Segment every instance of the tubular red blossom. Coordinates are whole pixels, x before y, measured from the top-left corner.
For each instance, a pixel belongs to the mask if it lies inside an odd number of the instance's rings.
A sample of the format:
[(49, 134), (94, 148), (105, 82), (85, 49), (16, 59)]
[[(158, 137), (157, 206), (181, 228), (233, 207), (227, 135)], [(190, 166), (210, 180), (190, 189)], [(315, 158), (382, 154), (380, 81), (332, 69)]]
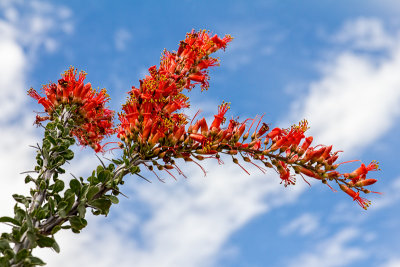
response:
[(344, 176), (353, 180), (353, 182), (355, 182), (361, 179), (365, 179), (366, 176), (369, 171), (374, 171), (379, 169), (379, 164), (373, 161), (368, 166), (364, 166), (366, 165), (362, 163), (361, 166), (351, 173), (349, 174), (345, 174)]
[(370, 205), (370, 201), (366, 199), (359, 196), (359, 192), (356, 192), (351, 189), (345, 185), (341, 184), (340, 183), (340, 188), (351, 197), (352, 197), (354, 202), (355, 201), (364, 209), (368, 209), (366, 208)]
[(358, 187), (362, 187), (371, 185), (377, 182), (377, 179), (365, 179), (367, 180), (362, 180), (355, 183), (354, 186)]
[(226, 113), (229, 109), (230, 107), (230, 103), (227, 103), (223, 102), (222, 104), (218, 106), (218, 111), (217, 115), (214, 115), (215, 118), (210, 127), (210, 129), (216, 128), (219, 129), (222, 122), (223, 123), (225, 121), (225, 117), (224, 117)]
[(310, 146), (313, 140), (313, 138), (314, 137), (310, 136), (306, 138), (303, 143), (299, 151), (299, 155), (303, 155), (307, 150)]
[(276, 136), (280, 136), (282, 134), (283, 130), (279, 128), (274, 128), (272, 131), (267, 134), (267, 138), (271, 138), (272, 139), (276, 137)]
[(290, 171), (288, 169), (286, 165), (283, 161), (281, 161), (277, 164), (277, 168), (280, 175), (280, 177), (284, 183), (284, 185), (285, 187), (289, 185), (293, 185), (295, 184), (295, 180), (293, 176), (290, 175)]
[(263, 123), (261, 127), (257, 133), (256, 138), (259, 138), (266, 133), (269, 129), (269, 128), (268, 124), (264, 123)]
[(295, 170), (297, 170), (297, 171), (302, 173), (303, 174), (307, 175), (309, 177), (320, 179), (320, 177), (314, 172), (301, 166), (296, 166)]
[(194, 140), (198, 142), (203, 143), (206, 139), (206, 137), (200, 134), (192, 133), (194, 134), (189, 134), (189, 137)]

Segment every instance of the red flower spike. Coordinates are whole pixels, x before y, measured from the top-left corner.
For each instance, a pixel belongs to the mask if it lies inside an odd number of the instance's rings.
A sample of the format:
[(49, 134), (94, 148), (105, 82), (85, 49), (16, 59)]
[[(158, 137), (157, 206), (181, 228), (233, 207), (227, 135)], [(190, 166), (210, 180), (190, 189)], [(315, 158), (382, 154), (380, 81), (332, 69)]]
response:
[(75, 123), (71, 132), (77, 139), (81, 146), (91, 146), (97, 153), (103, 150), (100, 144), (103, 138), (114, 133), (113, 125), (112, 121), (114, 112), (104, 107), (109, 100), (105, 90), (98, 92), (92, 89), (90, 83), (84, 84), (86, 73), (80, 72), (77, 79), (77, 70), (71, 66), (62, 76), (62, 79), (58, 80), (57, 84), (53, 83), (43, 86), (42, 91), (45, 95), (44, 97), (40, 96), (32, 87), (27, 93), (32, 97), (37, 100), (39, 104), (43, 105), (45, 112), (50, 116), (42, 117), (52, 120), (54, 115), (54, 111), (60, 106), (76, 106), (76, 110), (71, 114), (71, 118)]

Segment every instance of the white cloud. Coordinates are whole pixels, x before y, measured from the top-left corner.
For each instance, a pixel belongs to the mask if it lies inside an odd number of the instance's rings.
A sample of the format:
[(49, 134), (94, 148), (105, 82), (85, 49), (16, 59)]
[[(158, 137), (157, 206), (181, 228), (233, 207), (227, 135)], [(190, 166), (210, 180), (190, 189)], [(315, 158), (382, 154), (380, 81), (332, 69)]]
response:
[(395, 258), (391, 259), (383, 264), (383, 265), (380, 266), (383, 267), (400, 267), (400, 258)]
[(304, 236), (312, 233), (319, 228), (319, 218), (315, 215), (308, 213), (306, 213), (294, 219), (286, 225), (284, 225), (281, 229), (281, 233), (284, 235), (288, 235), (294, 233)]
[(130, 32), (128, 30), (124, 29), (118, 29), (115, 34), (114, 40), (116, 49), (119, 51), (123, 51), (126, 49), (129, 42), (132, 38), (132, 36)]
[(374, 18), (364, 18), (362, 17), (351, 21), (347, 21), (339, 32), (331, 38), (335, 41), (346, 44), (350, 44), (352, 47), (360, 49), (375, 50), (391, 48), (396, 44), (395, 39), (385, 31), (384, 26), (381, 20)]
[(375, 20), (357, 20), (347, 23), (342, 33), (337, 36), (356, 39), (360, 37), (361, 43), (370, 43), (377, 47), (386, 48), (387, 56), (379, 57), (373, 57), (357, 53), (350, 49), (340, 52), (330, 61), (321, 64), (322, 77), (317, 81), (310, 83), (309, 92), (298, 100), (292, 106), (292, 119), (299, 120), (305, 118), (309, 120), (311, 128), (310, 133), (315, 136), (318, 142), (335, 145), (336, 149), (345, 149), (347, 155), (362, 148), (378, 139), (392, 127), (400, 113), (400, 77), (397, 72), (400, 67), (400, 41), (394, 37), (388, 42), (396, 45), (385, 47), (388, 36)]
[(289, 266), (303, 267), (317, 267), (322, 266), (327, 267), (346, 266), (350, 264), (356, 260), (360, 260), (366, 256), (364, 252), (359, 248), (353, 246), (349, 246), (348, 243), (354, 240), (360, 236), (359, 231), (353, 228), (347, 228), (342, 230), (333, 236), (328, 238), (327, 239), (315, 244), (315, 246), (311, 252), (306, 252), (295, 258), (290, 261)]
[[(39, 139), (37, 135), (38, 130), (32, 125), (35, 116), (26, 104), (28, 101), (26, 79), (35, 57), (31, 56), (45, 40), (51, 40), (48, 33), (53, 31), (51, 20), (47, 13), (39, 13), (28, 8), (20, 8), (31, 3), (20, 1), (2, 1), (1, 4), (4, 17), (0, 19), (0, 91), (1, 95), (0, 102), (0, 126), (1, 130), (0, 147), (0, 167), (2, 171), (0, 194), (0, 216), (11, 215), (14, 201), (11, 196), (14, 193), (28, 193), (28, 187), (24, 185), (24, 175), (19, 175), (21, 171), (31, 170), (34, 162), (34, 149), (29, 148), (28, 145), (34, 145)], [(32, 21), (36, 21), (36, 26), (27, 27)], [(0, 230), (9, 229), (1, 224)]]
[[(26, 95), (22, 90), (25, 86), (26, 58), (22, 48), (15, 41), (10, 38), (0, 38), (0, 58), (2, 59), (0, 62), (0, 71), (2, 74), (0, 77), (0, 91), (2, 96), (0, 100), (0, 115), (1, 113), (0, 122), (7, 121), (14, 117), (18, 110), (25, 101)], [(4, 33), (0, 24), (0, 36), (4, 34)]]
[(398, 204), (400, 200), (400, 177), (397, 177), (399, 178), (393, 180), (389, 186), (385, 187), (385, 190), (382, 195), (379, 196), (375, 198), (371, 207), (371, 211), (375, 210), (379, 210), (386, 207), (393, 205), (398, 205)]

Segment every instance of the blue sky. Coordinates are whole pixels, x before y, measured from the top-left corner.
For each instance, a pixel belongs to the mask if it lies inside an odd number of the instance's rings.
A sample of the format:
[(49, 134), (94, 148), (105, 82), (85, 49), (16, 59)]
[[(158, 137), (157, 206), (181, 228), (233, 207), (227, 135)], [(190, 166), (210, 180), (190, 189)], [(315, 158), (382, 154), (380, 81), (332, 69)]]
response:
[[(265, 114), (264, 119), (273, 126), (287, 127), (307, 117), (316, 143), (333, 144), (336, 150), (344, 150), (342, 160), (359, 159), (367, 163), (374, 159), (380, 161), (382, 170), (371, 174), (371, 178), (380, 178), (373, 190), (383, 192), (383, 195), (371, 195), (373, 206), (366, 212), (344, 194), (331, 192), (326, 186), (314, 182), (311, 188), (300, 179), (295, 187), (284, 188), (273, 171), (263, 174), (250, 168), (252, 175), (247, 175), (227, 160), (223, 167), (212, 161), (204, 165), (208, 171), (206, 178), (195, 166), (183, 166), (188, 179), (180, 178), (177, 182), (166, 176), (167, 183), (148, 183), (129, 176), (123, 192), (130, 197), (113, 208), (108, 217), (90, 217), (88, 227), (81, 235), (64, 232), (57, 239), (61, 248), (61, 255), (44, 250), (38, 253), (51, 266), (174, 266), (374, 266), (390, 267), (400, 266), (399, 224), (400, 170), (396, 151), (400, 148), (400, 74), (400, 4), (393, 0), (371, 1), (144, 1), (18, 1), (0, 0), (0, 123), (1, 131), (0, 168), (4, 171), (0, 191), (2, 216), (12, 210), (12, 193), (28, 192), (20, 172), (32, 168), (33, 152), (27, 146), (40, 140), (41, 130), (33, 127), (34, 113), (40, 107), (25, 95), (26, 89), (57, 80), (62, 72), (72, 65), (87, 72), (87, 78), (94, 87), (106, 87), (112, 98), (111, 108), (118, 110), (128, 90), (145, 75), (148, 67), (158, 64), (162, 49), (176, 50), (180, 41), (191, 29), (206, 29), (221, 35), (230, 34), (235, 38), (224, 52), (218, 52), (222, 66), (211, 70), (210, 90), (200, 93), (198, 89), (191, 92), (192, 113), (201, 108), (205, 116), (211, 116), (223, 99), (232, 103), (228, 116), (252, 117)], [(71, 164), (70, 171), (78, 175), (87, 175), (98, 163), (91, 150), (75, 148), (79, 155)]]

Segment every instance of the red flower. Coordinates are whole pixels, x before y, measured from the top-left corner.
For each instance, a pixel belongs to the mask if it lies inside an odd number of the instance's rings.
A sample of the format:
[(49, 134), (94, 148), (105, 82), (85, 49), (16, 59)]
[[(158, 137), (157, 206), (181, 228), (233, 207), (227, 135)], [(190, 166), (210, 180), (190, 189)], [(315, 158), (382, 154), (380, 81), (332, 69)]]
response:
[(367, 209), (367, 207), (371, 204), (369, 203), (371, 202), (366, 199), (359, 196), (359, 192), (356, 192), (351, 189), (345, 185), (341, 184), (340, 183), (340, 188), (346, 193), (353, 198), (353, 201), (356, 201), (363, 209)]
[(227, 103), (223, 102), (222, 104), (218, 106), (218, 111), (217, 115), (214, 115), (215, 118), (210, 127), (211, 130), (215, 127), (218, 131), (222, 122), (223, 123), (225, 121), (225, 117), (224, 117), (226, 113), (229, 109), (230, 108), (229, 104), (231, 103)]

